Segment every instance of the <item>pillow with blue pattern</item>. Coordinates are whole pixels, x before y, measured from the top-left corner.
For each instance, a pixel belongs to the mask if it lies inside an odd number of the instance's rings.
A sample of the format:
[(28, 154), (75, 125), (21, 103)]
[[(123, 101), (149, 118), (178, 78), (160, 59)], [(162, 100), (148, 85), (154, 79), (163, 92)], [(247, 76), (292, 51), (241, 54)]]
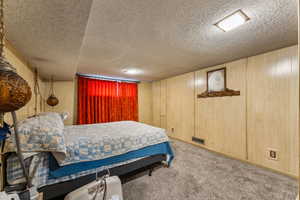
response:
[[(29, 118), (22, 121), (18, 123), (18, 129), (20, 141), (20, 145), (22, 152), (51, 152), (57, 156), (61, 159), (64, 159), (66, 153), (66, 149), (64, 135), (64, 126), (63, 121), (59, 113), (52, 113), (42, 114), (35, 117)], [(15, 146), (14, 133), (12, 130), (12, 137), (8, 138), (5, 146), (4, 152), (15, 152)]]

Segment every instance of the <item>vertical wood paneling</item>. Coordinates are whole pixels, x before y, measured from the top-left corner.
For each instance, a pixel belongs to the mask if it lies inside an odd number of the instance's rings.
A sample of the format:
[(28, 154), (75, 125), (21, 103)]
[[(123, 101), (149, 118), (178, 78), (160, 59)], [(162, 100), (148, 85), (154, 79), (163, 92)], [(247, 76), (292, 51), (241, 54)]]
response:
[(292, 151), (291, 150), (291, 155), (289, 159), (290, 167), (290, 172), (294, 175), (299, 175), (299, 154), (300, 156), (299, 147), (299, 95), (299, 63), (298, 46), (295, 46), (291, 48), (292, 54), (292, 58), (291, 87), (290, 86), (291, 92), (291, 97), (290, 109), (292, 112), (291, 120), (290, 121), (291, 129), (291, 133), (290, 137), (291, 145), (290, 147)]
[(153, 125), (159, 127), (161, 126), (160, 118), (161, 108), (161, 98), (160, 93), (161, 95), (161, 90), (160, 81), (156, 81), (152, 83), (152, 91), (153, 111)]
[[(220, 152), (242, 159), (246, 159), (246, 77), (246, 59), (242, 59), (231, 63), (197, 71), (195, 84), (196, 84), (195, 102), (196, 112), (196, 125), (195, 136), (199, 138), (205, 139), (205, 147), (215, 151)], [(197, 98), (196, 94), (200, 94), (206, 90), (206, 79), (207, 71), (220, 68), (226, 67), (227, 75), (227, 87), (231, 89), (238, 90), (241, 92), (241, 96), (208, 98)]]
[(144, 82), (142, 82), (138, 84), (138, 97), (139, 115), (139, 121), (143, 123), (150, 124), (151, 126), (152, 122), (152, 116), (153, 118), (152, 109), (152, 105), (153, 107), (152, 100), (152, 83)]
[(167, 79), (167, 129), (170, 136), (186, 141), (191, 141), (191, 139), (194, 134), (194, 111), (195, 113), (194, 104), (194, 72), (182, 75)]
[[(298, 104), (296, 99), (298, 99), (298, 85), (297, 47), (291, 47), (249, 58), (248, 63), (247, 83), (248, 87), (247, 100), (248, 139), (249, 161), (278, 170), (292, 174), (297, 174), (296, 168), (298, 161), (298, 122)], [(275, 161), (267, 158), (267, 152), (268, 148), (275, 149), (279, 151), (279, 160)]]
[[(298, 126), (299, 72), (297, 45), (279, 50), (221, 65), (174, 77), (153, 83), (153, 112), (157, 122), (155, 126), (164, 127), (165, 119), (168, 134), (173, 137), (191, 143), (192, 135), (206, 140), (206, 144), (202, 147), (233, 157), (295, 176), (298, 176), (299, 148)], [(210, 70), (225, 67), (227, 68), (227, 85), (229, 89), (240, 90), (241, 96), (198, 99), (197, 95), (206, 90), (206, 72)], [(275, 161), (267, 159), (267, 152), (268, 148), (279, 150), (279, 160)]]
[(160, 87), (161, 85), (160, 89), (161, 93), (160, 94), (161, 99), (160, 106), (161, 106), (160, 115), (161, 128), (167, 129), (167, 118), (166, 114), (168, 113), (166, 113), (167, 107), (167, 101), (166, 103), (167, 97), (167, 82), (166, 80), (162, 80), (161, 79), (160, 84), (161, 82)]

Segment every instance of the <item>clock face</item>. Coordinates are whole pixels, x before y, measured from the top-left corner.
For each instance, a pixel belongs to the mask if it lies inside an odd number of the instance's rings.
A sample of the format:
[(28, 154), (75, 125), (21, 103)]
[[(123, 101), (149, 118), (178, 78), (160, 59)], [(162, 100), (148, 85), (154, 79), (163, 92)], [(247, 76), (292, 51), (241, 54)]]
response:
[(208, 90), (209, 92), (216, 91), (214, 92), (220, 91), (224, 91), (225, 89), (225, 69), (221, 69), (221, 70), (210, 72), (208, 74)]

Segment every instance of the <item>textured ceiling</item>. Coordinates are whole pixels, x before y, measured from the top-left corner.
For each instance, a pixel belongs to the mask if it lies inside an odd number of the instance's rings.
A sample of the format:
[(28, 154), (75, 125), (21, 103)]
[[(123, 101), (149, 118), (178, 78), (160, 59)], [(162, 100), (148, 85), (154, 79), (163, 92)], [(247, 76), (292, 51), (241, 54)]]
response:
[(76, 72), (76, 68), (81, 45), (89, 15), (92, 0), (5, 0), (5, 21), (7, 36), (7, 38), (14, 47), (24, 55), (31, 65), (38, 68), (42, 76), (48, 79), (50, 75), (54, 75), (56, 79), (63, 80), (71, 80)]
[[(91, 7), (91, 0), (57, 0), (53, 1), (33, 0), (9, 0), (7, 4), (8, 9), (6, 22), (7, 26), (8, 38), (15, 47), (40, 69), (43, 76), (54, 74), (56, 79), (65, 80), (73, 78), (75, 72), (87, 73), (132, 78), (143, 80), (156, 80), (241, 58), (292, 45), (297, 44), (297, 1), (288, 0), (179, 0), (94, 0)], [(232, 31), (225, 33), (212, 25), (227, 15), (241, 8), (251, 19), (244, 25)], [(140, 68), (144, 73), (129, 76), (122, 72), (122, 68)]]

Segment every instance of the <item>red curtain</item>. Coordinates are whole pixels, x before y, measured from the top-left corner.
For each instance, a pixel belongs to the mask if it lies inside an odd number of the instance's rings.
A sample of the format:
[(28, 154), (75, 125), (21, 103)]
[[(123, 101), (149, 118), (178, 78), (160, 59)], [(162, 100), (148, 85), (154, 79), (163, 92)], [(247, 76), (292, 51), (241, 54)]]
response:
[(119, 88), (120, 106), (119, 108), (121, 117), (120, 115), (120, 121), (122, 120), (131, 120), (138, 121), (138, 99), (137, 95), (138, 93), (137, 88), (137, 84), (135, 83), (131, 83), (121, 82), (123, 83), (119, 83)]
[(111, 81), (100, 80), (94, 79), (78, 76), (78, 95), (77, 124), (83, 124), (100, 123), (117, 121), (130, 120), (138, 121), (138, 100), (137, 93), (138, 95), (137, 87), (137, 83), (130, 83)]

